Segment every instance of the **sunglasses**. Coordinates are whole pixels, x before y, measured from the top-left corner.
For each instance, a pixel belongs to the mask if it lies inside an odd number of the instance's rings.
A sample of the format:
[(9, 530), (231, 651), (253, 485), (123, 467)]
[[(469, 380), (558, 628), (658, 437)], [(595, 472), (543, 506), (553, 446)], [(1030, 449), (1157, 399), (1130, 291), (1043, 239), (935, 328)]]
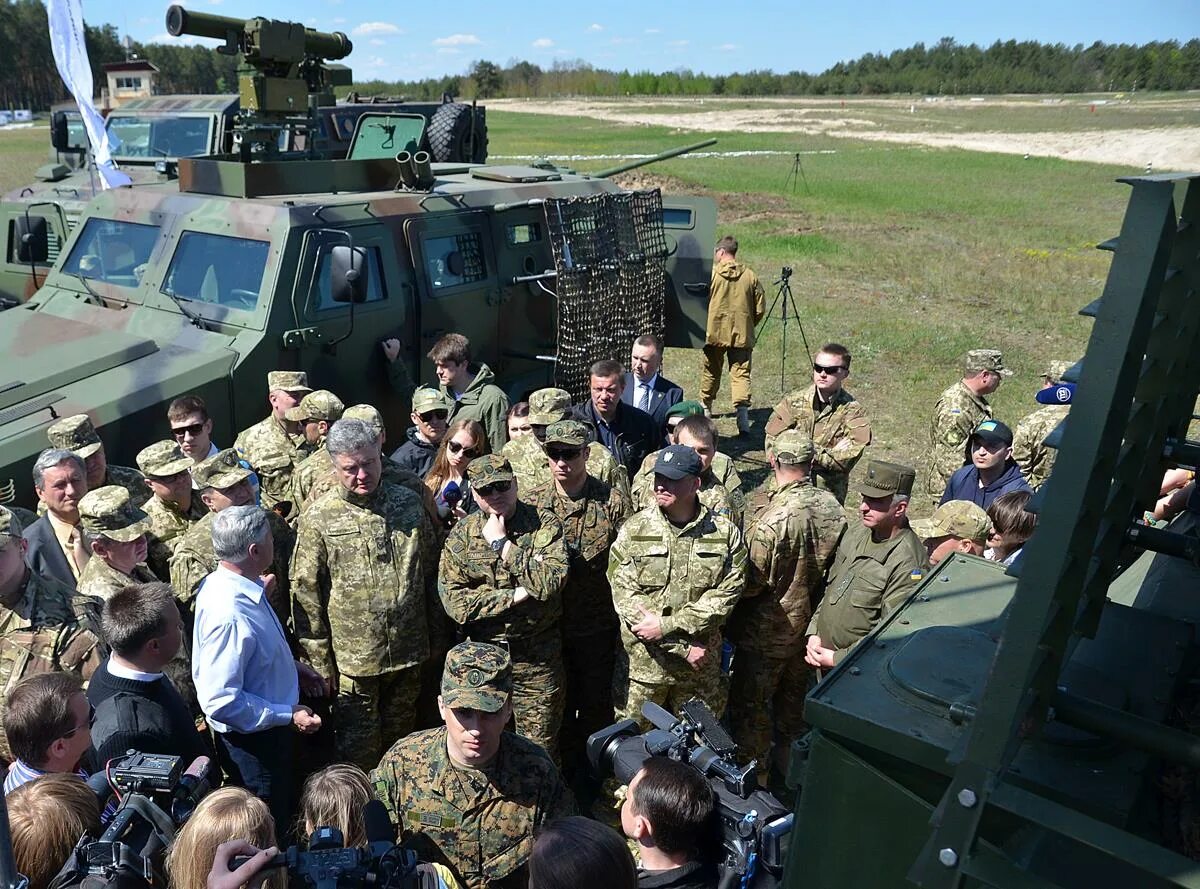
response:
[(475, 490), (480, 496), (486, 498), (491, 496), (496, 493), (506, 493), (512, 488), (512, 482), (508, 480), (503, 480), (487, 485), (476, 487)]
[(814, 373), (824, 373), (828, 375), (835, 375), (845, 369), (844, 366), (839, 365), (835, 366), (825, 366), (820, 364), (814, 363), (813, 366)]
[(450, 453), (458, 455), (461, 451), (467, 458), (474, 458), (480, 456), (480, 451), (473, 446), (465, 446), (455, 441), (451, 440), (447, 442), (447, 447)]
[(94, 720), (96, 713), (95, 707), (89, 703), (89, 710), (87, 722), (86, 724), (77, 726), (61, 736), (64, 739), (72, 737), (80, 731), (90, 728), (91, 724)]
[(181, 439), (188, 435), (195, 437), (199, 435), (203, 430), (205, 424), (202, 422), (180, 427), (173, 427), (171, 431), (174, 438)]
[(429, 423), (435, 420), (446, 420), (448, 416), (448, 411), (444, 410), (434, 410), (417, 414), (424, 423)]
[(551, 461), (559, 462), (560, 461), (569, 462), (578, 459), (582, 453), (582, 449), (569, 449), (547, 448), (546, 453)]

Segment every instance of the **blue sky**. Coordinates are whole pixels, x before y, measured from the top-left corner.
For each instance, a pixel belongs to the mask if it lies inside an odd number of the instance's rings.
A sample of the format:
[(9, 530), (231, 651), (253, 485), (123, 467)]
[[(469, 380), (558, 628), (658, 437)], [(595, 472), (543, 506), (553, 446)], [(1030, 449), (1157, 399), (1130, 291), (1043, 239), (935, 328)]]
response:
[[(598, 67), (661, 70), (684, 68), (718, 74), (759, 68), (818, 72), (839, 61), (951, 36), (960, 42), (986, 45), (998, 39), (1032, 39), (1070, 44), (1096, 41), (1141, 43), (1158, 39), (1187, 40), (1200, 35), (1200, 0), (1151, 0), (1133, 5), (1112, 0), (1012, 0), (1002, 3), (932, 0), (866, 0), (832, 5), (760, 0), (749, 2), (642, 2), (614, 0), (585, 5), (513, 0), (405, 3), (377, 0), (185, 0), (190, 9), (226, 15), (257, 15), (303, 21), (312, 28), (346, 31), (356, 47), (348, 61), (358, 79), (414, 79), (466, 71), (472, 61), (483, 58), (500, 64), (520, 58), (548, 67), (557, 60), (582, 59)], [(135, 39), (165, 41), (165, 3), (148, 0), (83, 0), (84, 16), (92, 24), (108, 22)]]

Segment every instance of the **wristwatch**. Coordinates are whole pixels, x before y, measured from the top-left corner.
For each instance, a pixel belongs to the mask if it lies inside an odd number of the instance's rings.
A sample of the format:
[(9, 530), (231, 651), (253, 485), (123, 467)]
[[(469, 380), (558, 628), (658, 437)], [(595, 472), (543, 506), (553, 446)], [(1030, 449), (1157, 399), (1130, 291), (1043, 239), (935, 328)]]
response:
[(495, 553), (500, 554), (503, 550), (504, 546), (508, 542), (508, 538), (506, 536), (490, 542), (490, 546)]

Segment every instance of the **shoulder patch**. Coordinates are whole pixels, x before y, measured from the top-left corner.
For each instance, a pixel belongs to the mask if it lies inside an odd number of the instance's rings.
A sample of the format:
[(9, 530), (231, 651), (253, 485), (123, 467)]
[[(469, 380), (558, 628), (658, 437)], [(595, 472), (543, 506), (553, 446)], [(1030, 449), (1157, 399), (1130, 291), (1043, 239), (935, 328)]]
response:
[(554, 533), (552, 529), (546, 528), (540, 528), (533, 536), (532, 544), (536, 547), (541, 548), (549, 545), (554, 539)]
[(923, 578), (924, 572), (919, 568), (914, 568), (910, 573), (910, 579), (914, 581), (918, 581)]

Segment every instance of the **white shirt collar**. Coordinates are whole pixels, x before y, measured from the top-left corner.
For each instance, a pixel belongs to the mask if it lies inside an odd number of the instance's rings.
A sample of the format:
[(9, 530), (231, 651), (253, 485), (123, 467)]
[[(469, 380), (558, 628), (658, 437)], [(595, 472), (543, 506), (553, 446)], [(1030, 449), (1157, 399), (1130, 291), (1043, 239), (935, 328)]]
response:
[(115, 677), (130, 680), (144, 682), (153, 682), (163, 678), (163, 672), (152, 673), (148, 673), (129, 668), (119, 664), (110, 656), (108, 663), (108, 672)]
[(652, 389), (660, 373), (656, 372), (653, 376), (645, 380), (643, 380), (635, 374), (633, 374), (634, 381), (636, 386), (641, 387), (645, 386)]

